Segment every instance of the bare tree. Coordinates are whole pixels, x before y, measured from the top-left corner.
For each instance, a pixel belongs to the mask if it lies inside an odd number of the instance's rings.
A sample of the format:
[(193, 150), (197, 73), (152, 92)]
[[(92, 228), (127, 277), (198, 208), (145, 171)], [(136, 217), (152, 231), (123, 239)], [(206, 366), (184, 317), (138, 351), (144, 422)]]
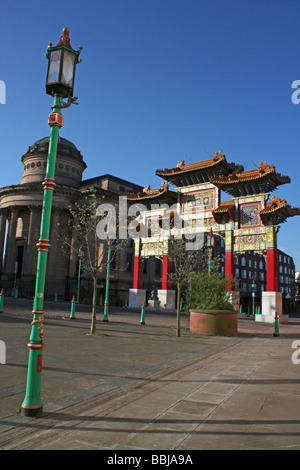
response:
[[(116, 220), (116, 207), (111, 204), (104, 204), (104, 198), (100, 191), (94, 189), (86, 192), (84, 197), (69, 208), (69, 231), (72, 230), (72, 238), (62, 229), (58, 231), (59, 236), (66, 256), (77, 255), (80, 249), (81, 260), (85, 267), (85, 276), (93, 278), (93, 289), (92, 314), (90, 332), (92, 336), (96, 331), (97, 288), (97, 284), (99, 272), (106, 271), (108, 263), (113, 261), (116, 257), (118, 252), (123, 248), (125, 241), (116, 239), (116, 233), (111, 233), (109, 225), (109, 219), (114, 218), (113, 223), (115, 228)], [(106, 228), (106, 236), (99, 237), (99, 223), (102, 224), (102, 228)], [(111, 244), (111, 256), (109, 261), (107, 257), (109, 244)], [(108, 214), (108, 206), (114, 207), (114, 214)], [(115, 240), (111, 240), (113, 234)], [(99, 207), (104, 209), (99, 211)]]
[(188, 287), (189, 280), (192, 272), (196, 269), (198, 262), (198, 251), (186, 250), (186, 240), (183, 238), (176, 238), (172, 237), (169, 241), (168, 249), (173, 265), (173, 271), (170, 275), (170, 279), (176, 284), (177, 290), (177, 317), (176, 336), (179, 337), (181, 333), (180, 332), (180, 306), (182, 297), (182, 293), (184, 288)]

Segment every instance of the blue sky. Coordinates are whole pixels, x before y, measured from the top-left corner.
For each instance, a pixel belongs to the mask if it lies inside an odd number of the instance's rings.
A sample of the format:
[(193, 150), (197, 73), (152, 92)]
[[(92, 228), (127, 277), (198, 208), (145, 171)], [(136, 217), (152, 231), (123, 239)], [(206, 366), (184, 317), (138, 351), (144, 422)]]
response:
[[(292, 82), (300, 79), (300, 0), (90, 0), (69, 2), (33, 0), (1, 0), (0, 23), (0, 79), (6, 84), (6, 105), (0, 105), (0, 154), (1, 158), (0, 187), (20, 182), (23, 170), (20, 159), (31, 144), (49, 134), (48, 118), (53, 99), (45, 93), (46, 60), (44, 56), (49, 41), (57, 43), (63, 27), (69, 26), (72, 48), (77, 49), (82, 44), (82, 63), (77, 66), (74, 95), (78, 97), (78, 105), (64, 110), (64, 125), (59, 134), (72, 141), (82, 153), (87, 166), (84, 179), (108, 173), (142, 185), (160, 186), (162, 180), (155, 176), (156, 169), (173, 167), (182, 159), (189, 163), (207, 159), (220, 149), (230, 161), (243, 164), (246, 170), (257, 168), (259, 160), (275, 165), (278, 172), (291, 177), (291, 184), (279, 187), (274, 194), (299, 208), (300, 105), (292, 104)], [(297, 234), (300, 228), (300, 216), (289, 219), (279, 230), (278, 247), (293, 256), (298, 270), (300, 270), (300, 251)]]

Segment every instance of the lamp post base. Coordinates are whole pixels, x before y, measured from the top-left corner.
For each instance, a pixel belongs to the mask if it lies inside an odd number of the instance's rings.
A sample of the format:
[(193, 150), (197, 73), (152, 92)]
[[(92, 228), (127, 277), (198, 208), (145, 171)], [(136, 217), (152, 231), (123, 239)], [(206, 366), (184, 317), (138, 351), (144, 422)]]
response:
[(21, 407), (21, 413), (23, 416), (30, 417), (37, 417), (42, 415), (43, 409), (43, 405), (30, 407), (22, 404)]

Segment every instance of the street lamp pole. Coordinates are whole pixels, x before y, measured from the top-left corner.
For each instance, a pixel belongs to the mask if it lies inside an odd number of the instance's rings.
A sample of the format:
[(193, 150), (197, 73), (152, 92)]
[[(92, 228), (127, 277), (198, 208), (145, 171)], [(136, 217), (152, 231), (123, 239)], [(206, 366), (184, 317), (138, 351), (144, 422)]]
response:
[[(75, 68), (80, 51), (75, 51), (70, 47), (69, 28), (64, 28), (60, 41), (54, 48), (50, 42), (48, 47), (49, 55), (49, 62), (46, 87), (46, 93), (54, 95), (54, 103), (48, 122), (51, 128), (50, 135), (46, 175), (43, 185), (44, 191), (42, 214), (40, 230), (40, 237), (37, 244), (38, 250), (37, 271), (34, 302), (33, 306), (30, 339), (28, 344), (29, 354), (26, 391), (24, 400), (21, 406), (22, 413), (27, 416), (35, 416), (41, 414), (43, 407), (41, 396), (42, 355), (44, 344), (44, 296), (47, 260), (51, 217), (53, 193), (55, 185), (55, 170), (59, 130), (63, 124), (63, 117), (60, 109), (70, 106), (77, 98), (72, 98)], [(68, 97), (68, 103), (63, 103), (62, 98)]]
[(255, 291), (256, 285), (254, 279), (252, 279), (252, 285), (251, 283), (252, 293), (252, 315), (256, 314), (255, 313)]

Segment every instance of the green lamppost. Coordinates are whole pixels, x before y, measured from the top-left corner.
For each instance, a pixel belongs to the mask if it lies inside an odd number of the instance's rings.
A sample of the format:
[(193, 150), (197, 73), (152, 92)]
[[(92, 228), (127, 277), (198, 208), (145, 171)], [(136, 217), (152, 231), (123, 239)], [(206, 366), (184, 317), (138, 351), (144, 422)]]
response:
[(256, 285), (254, 279), (252, 279), (251, 290), (252, 288), (252, 315), (256, 314), (255, 313), (255, 293)]
[(109, 290), (110, 274), (111, 254), (111, 243), (112, 243), (109, 239), (108, 242), (108, 250), (107, 267), (106, 286), (105, 300), (104, 305), (104, 316), (103, 321), (108, 321), (108, 317), (109, 297)]
[[(47, 257), (49, 245), (50, 224), (52, 207), (53, 192), (55, 185), (55, 170), (59, 130), (63, 124), (63, 117), (60, 109), (70, 106), (78, 98), (73, 98), (73, 90), (76, 64), (81, 61), (79, 55), (82, 47), (77, 51), (73, 50), (70, 44), (69, 29), (64, 27), (60, 40), (56, 46), (52, 47), (52, 43), (49, 43), (46, 56), (49, 60), (46, 84), (46, 93), (54, 96), (54, 103), (48, 122), (51, 128), (47, 163), (46, 176), (43, 184), (44, 194), (40, 232), (40, 237), (37, 244), (38, 250), (37, 271), (34, 302), (32, 314), (31, 331), (30, 339), (28, 344), (29, 354), (26, 393), (22, 406), (22, 413), (27, 416), (35, 416), (41, 414), (43, 407), (41, 396), (42, 353), (44, 345), (44, 328), (43, 324), (44, 318), (44, 297)], [(68, 98), (68, 102), (64, 103), (61, 98)]]
[(210, 275), (213, 264), (213, 258), (214, 240), (214, 235), (211, 227), (210, 230), (210, 231), (207, 236), (207, 245), (209, 249), (208, 256), (208, 272)]

